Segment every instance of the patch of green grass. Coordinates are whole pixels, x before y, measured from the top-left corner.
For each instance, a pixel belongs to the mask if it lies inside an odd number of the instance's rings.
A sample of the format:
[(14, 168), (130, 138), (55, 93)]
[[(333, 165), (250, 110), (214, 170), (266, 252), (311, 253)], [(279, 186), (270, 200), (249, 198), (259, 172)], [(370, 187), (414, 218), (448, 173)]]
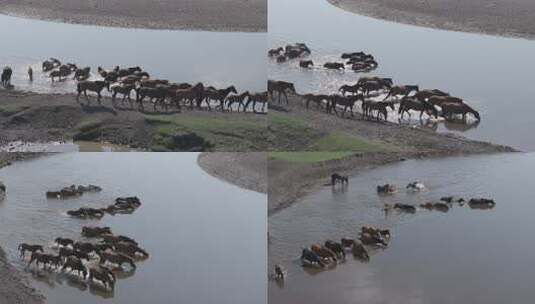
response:
[(7, 116), (9, 116), (25, 110), (31, 107), (24, 105), (11, 104), (9, 105), (4, 105), (0, 106), (0, 114)]
[(265, 150), (266, 141), (265, 136), (265, 124), (258, 122), (241, 120), (237, 117), (221, 118), (204, 117), (178, 116), (159, 116), (145, 116), (146, 123), (156, 128), (156, 135), (153, 139), (153, 149), (162, 151), (162, 147), (169, 147), (169, 139), (179, 134), (192, 133), (204, 139), (208, 146), (213, 147), (211, 150), (220, 151), (234, 151)]
[(331, 133), (323, 137), (311, 145), (309, 150), (320, 151), (341, 151), (364, 152), (371, 152), (384, 151), (391, 150), (391, 148), (384, 144), (360, 138), (354, 136), (350, 136), (342, 133)]
[(314, 163), (345, 158), (355, 153), (353, 152), (271, 152), (268, 156), (272, 159), (281, 160), (294, 163)]
[(308, 128), (306, 124), (303, 120), (293, 118), (274, 112), (270, 112), (269, 115), (269, 119), (271, 124), (283, 125), (283, 126), (295, 129), (308, 129)]

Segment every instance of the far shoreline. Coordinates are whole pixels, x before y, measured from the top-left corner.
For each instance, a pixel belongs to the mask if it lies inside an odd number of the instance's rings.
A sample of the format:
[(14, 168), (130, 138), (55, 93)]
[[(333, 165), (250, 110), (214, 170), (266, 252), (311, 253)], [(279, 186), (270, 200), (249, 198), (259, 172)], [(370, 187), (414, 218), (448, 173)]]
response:
[[(418, 5), (422, 1), (412, 0), (399, 0), (394, 3), (390, 2), (386, 4), (368, 0), (325, 0), (330, 4), (344, 11), (381, 20), (403, 24), (436, 29), (484, 35), (507, 38), (535, 40), (535, 23), (529, 22), (526, 16), (507, 16), (509, 10), (515, 9), (526, 14), (520, 7), (516, 8), (511, 6), (493, 11), (487, 8), (477, 9), (484, 6), (481, 0), (476, 0), (467, 4), (460, 4), (468, 7), (451, 7), (443, 0), (436, 0), (431, 2), (442, 2), (438, 4), (433, 3), (432, 8), (424, 8)], [(530, 9), (535, 11), (535, 2)], [(468, 6), (474, 4), (476, 8)]]
[(249, 1), (237, 0), (226, 1), (224, 5), (212, 0), (181, 0), (175, 1), (165, 0), (157, 6), (153, 7), (151, 15), (145, 11), (146, 3), (139, 1), (113, 0), (107, 8), (94, 7), (82, 0), (45, 0), (40, 3), (29, 1), (0, 0), (0, 14), (8, 16), (71, 24), (139, 29), (200, 31), (224, 32), (267, 33), (267, 6), (260, 0)]

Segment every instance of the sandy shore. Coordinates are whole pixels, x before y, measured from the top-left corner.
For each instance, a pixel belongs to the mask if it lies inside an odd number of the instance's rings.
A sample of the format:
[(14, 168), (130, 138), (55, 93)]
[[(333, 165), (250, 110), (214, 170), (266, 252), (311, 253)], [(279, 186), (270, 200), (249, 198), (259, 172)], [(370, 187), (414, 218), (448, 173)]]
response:
[(39, 1), (29, 0), (0, 0), (0, 12), (5, 14), (25, 17), (64, 22), (107, 26), (164, 29), (187, 29), (221, 31), (266, 32), (267, 28), (267, 0), (125, 0), (43, 0)]
[(535, 2), (530, 0), (514, 0), (502, 1), (480, 0), (461, 1), (445, 0), (327, 0), (332, 4), (348, 11), (381, 19), (403, 23), (442, 29), (468, 32), (472, 32), (511, 37), (519, 37), (531, 39), (535, 39)]
[(267, 182), (268, 178), (267, 171), (267, 153), (263, 152), (245, 152), (241, 153), (227, 152), (214, 152), (212, 153), (203, 153), (199, 155), (198, 162), (203, 170), (216, 177), (246, 189), (262, 193), (267, 193)]
[[(23, 277), (21, 273), (15, 269), (12, 265), (7, 262), (5, 253), (0, 246), (0, 303), (13, 304), (35, 304), (44, 303), (45, 301), (44, 297), (37, 292), (34, 288), (30, 287), (27, 281)], [(30, 159), (41, 156), (43, 153), (0, 153), (0, 168), (7, 166), (16, 161), (21, 161), (26, 159)], [(7, 185), (9, 192), (9, 185)]]
[[(141, 150), (166, 151), (262, 151), (267, 149), (263, 131), (266, 125), (267, 115), (244, 113), (184, 109), (182, 113), (177, 113), (175, 107), (166, 112), (154, 112), (151, 105), (147, 104), (144, 112), (137, 111), (137, 106), (133, 109), (127, 104), (123, 105), (119, 102), (113, 107), (110, 98), (104, 98), (100, 107), (93, 96), (91, 106), (83, 106), (76, 102), (76, 96), (69, 94), (42, 94), (27, 92), (0, 90), (0, 146), (12, 141), (35, 142), (66, 141), (73, 140), (78, 141), (105, 142)], [(83, 98), (79, 101), (86, 103)]]

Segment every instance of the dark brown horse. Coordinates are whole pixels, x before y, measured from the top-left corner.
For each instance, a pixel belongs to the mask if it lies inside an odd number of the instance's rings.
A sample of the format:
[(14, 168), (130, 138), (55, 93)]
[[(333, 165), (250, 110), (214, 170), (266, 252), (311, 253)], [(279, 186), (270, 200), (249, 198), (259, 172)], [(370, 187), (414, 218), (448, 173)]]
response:
[(479, 121), (481, 120), (479, 112), (475, 110), (466, 104), (464, 103), (444, 103), (441, 105), (442, 111), (442, 116), (443, 116), (447, 119), (452, 119), (454, 115), (462, 115), (462, 119), (465, 120), (467, 115), (467, 114), (471, 114)]
[(345, 65), (343, 63), (333, 62), (328, 62), (324, 64), (323, 67), (327, 69), (340, 70), (340, 69), (343, 70), (345, 69)]
[(101, 93), (104, 88), (105, 88), (109, 91), (110, 91), (110, 87), (108, 82), (102, 81), (92, 81), (84, 80), (86, 81), (82, 81), (78, 82), (77, 87), (77, 103), (79, 100), (79, 96), (83, 93), (88, 103), (90, 102), (87, 93), (87, 91), (91, 91), (97, 93), (98, 97), (97, 100), (99, 104), (101, 103), (101, 99), (102, 97)]
[(113, 290), (116, 282), (116, 277), (114, 273), (109, 270), (105, 268), (101, 267), (93, 267), (89, 269), (89, 276), (88, 280), (91, 282), (99, 282), (106, 288), (110, 290)]
[(354, 116), (353, 108), (356, 102), (360, 100), (360, 101), (364, 103), (364, 95), (360, 94), (357, 95), (345, 96), (336, 95), (332, 95), (331, 98), (331, 102), (329, 107), (329, 111), (332, 110), (336, 114), (338, 114), (336, 110), (337, 106), (342, 106), (344, 107), (341, 115), (343, 117), (348, 108), (350, 110), (351, 116)]
[(21, 258), (24, 257), (26, 252), (34, 253), (40, 251), (38, 252), (44, 253), (44, 251), (43, 246), (39, 245), (31, 245), (26, 243), (21, 243), (18, 247), (19, 252), (20, 250), (20, 256)]
[(224, 105), (228, 95), (231, 93), (237, 94), (237, 90), (234, 86), (230, 86), (224, 89), (205, 90), (205, 97), (208, 108), (210, 111), (210, 100), (212, 100), (220, 103), (221, 112), (222, 111), (224, 111)]
[(296, 91), (293, 83), (282, 81), (280, 81), (268, 80), (268, 93), (271, 98), (272, 102), (273, 100), (273, 93), (276, 92), (278, 93), (278, 103), (281, 104), (281, 96), (284, 95), (286, 102), (286, 104), (288, 104), (288, 100), (287, 91), (289, 91), (294, 94), (296, 94)]
[(261, 92), (253, 93), (249, 95), (249, 99), (247, 102), (244, 107), (244, 112), (248, 107), (249, 105), (252, 101), (252, 108), (255, 113), (256, 111), (256, 106), (257, 102), (262, 104), (261, 112), (264, 112), (266, 104), (267, 104), (267, 91), (264, 92)]
[(376, 102), (369, 100), (367, 100), (362, 103), (362, 108), (364, 116), (368, 118), (373, 118), (373, 112), (377, 110), (377, 114), (375, 117), (376, 120), (380, 120), (382, 116), (386, 122), (388, 118), (388, 112), (387, 108), (389, 107), (393, 110), (395, 110), (394, 103), (381, 101)]
[(408, 113), (410, 118), (411, 115), (409, 111), (412, 110), (416, 111), (420, 111), (420, 120), (421, 120), (424, 112), (428, 113), (428, 115), (434, 115), (438, 119), (438, 111), (433, 105), (426, 101), (420, 101), (413, 97), (403, 97), (400, 103), (398, 113), (402, 116), (399, 118), (403, 119), (404, 113)]
[(410, 93), (414, 91), (417, 92), (419, 91), (419, 86), (417, 85), (404, 85), (402, 86), (394, 86), (390, 88), (389, 92), (385, 97), (383, 100), (385, 100), (392, 96), (395, 97), (399, 95), (403, 95), (403, 97), (407, 97)]
[(302, 60), (299, 62), (299, 66), (303, 68), (309, 68), (314, 66), (314, 64), (312, 60)]
[(245, 100), (250, 97), (250, 95), (248, 91), (246, 91), (241, 94), (237, 95), (232, 95), (227, 97), (227, 109), (230, 111), (232, 111), (232, 105), (236, 103), (238, 104), (238, 106), (237, 110), (239, 113), (240, 107), (243, 107), (245, 113)]

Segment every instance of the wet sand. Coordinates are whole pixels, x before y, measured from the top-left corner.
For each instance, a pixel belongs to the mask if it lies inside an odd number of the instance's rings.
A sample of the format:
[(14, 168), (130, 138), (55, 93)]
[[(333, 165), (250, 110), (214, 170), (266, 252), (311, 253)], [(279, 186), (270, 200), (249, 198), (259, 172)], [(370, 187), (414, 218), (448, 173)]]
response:
[(504, 1), (482, 0), (461, 1), (447, 0), (326, 0), (332, 4), (348, 11), (380, 19), (402, 23), (449, 30), (480, 33), (511, 37), (519, 37), (531, 39), (535, 39), (535, 2), (528, 0), (516, 0)]
[[(5, 253), (0, 246), (0, 303), (19, 304), (37, 304), (44, 303), (44, 297), (37, 292), (34, 288), (30, 287), (28, 283), (24, 278), (12, 265), (7, 262)], [(25, 160), (41, 156), (43, 153), (0, 153), (0, 168), (10, 165), (12, 162)]]
[(118, 0), (96, 1), (70, 0), (44, 0), (40, 1), (24, 0), (0, 0), (0, 12), (6, 14), (55, 21), (106, 26), (163, 29), (175, 29), (223, 31), (263, 32), (267, 31), (267, 0), (163, 0), (157, 1), (137, 0)]
[(202, 169), (214, 176), (230, 183), (246, 189), (262, 193), (267, 193), (267, 182), (268, 178), (267, 173), (267, 152), (244, 152), (240, 153), (230, 152), (214, 152), (212, 153), (203, 153), (199, 155), (198, 162)]

